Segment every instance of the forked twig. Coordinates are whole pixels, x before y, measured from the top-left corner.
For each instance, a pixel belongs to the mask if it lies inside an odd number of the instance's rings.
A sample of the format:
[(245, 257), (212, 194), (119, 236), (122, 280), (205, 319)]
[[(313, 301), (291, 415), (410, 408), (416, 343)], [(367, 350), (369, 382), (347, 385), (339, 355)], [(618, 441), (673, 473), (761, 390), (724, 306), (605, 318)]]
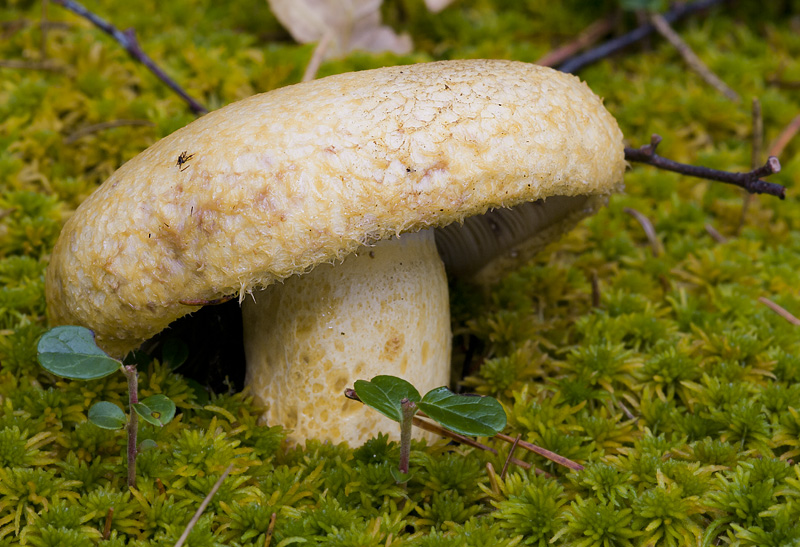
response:
[(785, 186), (761, 180), (762, 177), (780, 172), (781, 167), (778, 158), (770, 155), (765, 165), (749, 172), (741, 173), (728, 172), (701, 166), (697, 166), (676, 162), (658, 155), (655, 151), (662, 138), (654, 134), (651, 139), (651, 143), (637, 148), (625, 147), (625, 157), (628, 161), (648, 164), (663, 169), (694, 177), (728, 183), (742, 188), (751, 193), (768, 194), (785, 199)]

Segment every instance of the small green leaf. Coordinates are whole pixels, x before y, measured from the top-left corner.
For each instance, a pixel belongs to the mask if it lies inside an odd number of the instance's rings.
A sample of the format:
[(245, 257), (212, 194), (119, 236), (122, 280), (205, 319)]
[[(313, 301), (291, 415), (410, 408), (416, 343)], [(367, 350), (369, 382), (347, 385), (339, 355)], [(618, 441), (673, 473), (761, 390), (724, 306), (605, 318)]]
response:
[(145, 421), (153, 425), (161, 427), (169, 423), (174, 417), (176, 410), (175, 403), (163, 394), (157, 394), (146, 398), (138, 403), (132, 405), (135, 412)]
[(92, 331), (83, 327), (73, 326), (60, 326), (47, 331), (40, 339), (38, 345), (38, 355), (39, 361), (43, 368), (58, 376), (73, 379), (91, 380), (105, 377), (119, 370), (121, 366), (120, 362), (110, 357), (96, 345)]
[(209, 391), (201, 384), (195, 380), (188, 378), (184, 378), (184, 379), (191, 389), (194, 394), (195, 398), (194, 403), (200, 406), (205, 406), (210, 400)]
[(495, 398), (475, 395), (463, 395), (455, 394), (445, 387), (434, 389), (427, 393), (417, 405), (423, 412), (446, 428), (460, 434), (470, 436), (492, 436), (500, 432), (505, 427), (507, 419), (502, 405)]
[(159, 447), (155, 440), (151, 439), (145, 439), (139, 444), (138, 451), (143, 452), (147, 450), (153, 449)]
[(114, 404), (106, 401), (101, 401), (93, 405), (88, 412), (88, 418), (90, 422), (103, 429), (115, 430), (123, 428), (127, 423), (127, 417), (124, 411)]
[(390, 471), (397, 484), (403, 484), (408, 482), (412, 477), (412, 473), (403, 473), (396, 467), (390, 467)]
[(416, 402), (420, 401), (420, 393), (406, 380), (392, 376), (380, 375), (374, 377), (371, 381), (357, 380), (354, 385), (356, 393), (363, 403), (373, 408), (398, 423), (402, 421), (402, 410), (400, 401), (406, 397), (411, 401)]
[(189, 350), (188, 346), (184, 341), (177, 338), (169, 338), (164, 343), (162, 350), (162, 362), (168, 366), (171, 370), (175, 370), (181, 366), (187, 359), (189, 355)]

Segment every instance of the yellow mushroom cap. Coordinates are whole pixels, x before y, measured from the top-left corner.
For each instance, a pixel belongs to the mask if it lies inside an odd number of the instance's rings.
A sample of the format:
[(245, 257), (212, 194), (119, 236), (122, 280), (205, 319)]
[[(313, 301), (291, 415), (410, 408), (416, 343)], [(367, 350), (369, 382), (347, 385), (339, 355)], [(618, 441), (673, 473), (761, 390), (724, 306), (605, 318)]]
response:
[(249, 291), (343, 258), (361, 245), (404, 232), (457, 223), (472, 215), (556, 196), (607, 195), (620, 188), (625, 164), (621, 131), (596, 95), (576, 77), (527, 63), (493, 60), (435, 62), (342, 74), (257, 95), (212, 112), (168, 136), (125, 164), (79, 207), (66, 224), (52, 254), (46, 281), (48, 308), (52, 324), (80, 324), (95, 330), (98, 344), (113, 355), (122, 355), (197, 307), (185, 303)]

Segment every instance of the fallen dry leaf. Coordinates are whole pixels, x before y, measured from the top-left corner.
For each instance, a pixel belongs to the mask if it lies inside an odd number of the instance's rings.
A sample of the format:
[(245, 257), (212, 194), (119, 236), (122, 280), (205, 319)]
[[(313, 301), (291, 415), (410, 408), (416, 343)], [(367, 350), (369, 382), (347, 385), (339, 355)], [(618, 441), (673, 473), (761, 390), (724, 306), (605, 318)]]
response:
[(399, 35), (389, 27), (381, 24), (380, 7), (382, 0), (268, 0), (274, 14), (295, 40), (301, 43), (316, 42), (327, 36), (330, 42), (324, 53), (325, 58), (337, 57), (359, 49), (375, 52), (386, 51), (402, 54), (410, 52), (412, 48), (411, 38), (405, 34)]
[(441, 11), (455, 0), (425, 0), (426, 7), (433, 13), (437, 13)]

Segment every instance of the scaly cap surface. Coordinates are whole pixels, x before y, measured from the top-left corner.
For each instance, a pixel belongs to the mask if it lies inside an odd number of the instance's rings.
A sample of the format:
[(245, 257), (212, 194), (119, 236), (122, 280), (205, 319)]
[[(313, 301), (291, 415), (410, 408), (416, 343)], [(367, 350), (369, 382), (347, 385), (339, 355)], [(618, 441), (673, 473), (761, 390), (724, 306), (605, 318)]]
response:
[(306, 271), (321, 263), (339, 260), (361, 245), (395, 234), (454, 223), (492, 208), (507, 207), (556, 195), (609, 194), (620, 187), (625, 164), (621, 131), (598, 97), (577, 78), (543, 67), (512, 61), (468, 60), (401, 66), (338, 75), (254, 96), (210, 113), (151, 146), (114, 173), (68, 220), (53, 251), (46, 282), (49, 312), (53, 324), (80, 324), (95, 330), (99, 345), (116, 356), (131, 350), (181, 316), (198, 308), (179, 302), (245, 292)]

